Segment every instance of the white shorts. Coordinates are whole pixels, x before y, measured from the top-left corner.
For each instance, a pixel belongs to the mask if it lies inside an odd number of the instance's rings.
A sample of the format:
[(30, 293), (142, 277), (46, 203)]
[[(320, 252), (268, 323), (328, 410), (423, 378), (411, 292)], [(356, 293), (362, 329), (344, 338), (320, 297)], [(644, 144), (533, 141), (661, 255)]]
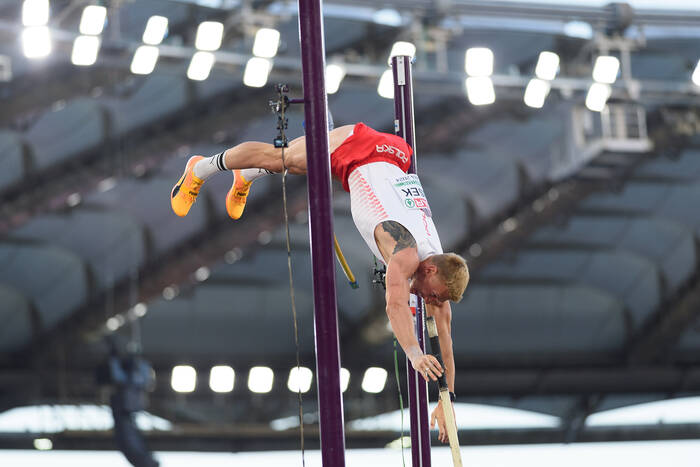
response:
[(431, 216), (431, 212), (418, 177), (414, 175), (407, 175), (397, 166), (384, 162), (375, 162), (358, 167), (349, 175), (348, 184), (350, 189), (351, 211), (355, 225), (373, 254), (381, 261), (385, 262), (377, 246), (374, 235), (375, 227), (382, 222), (389, 220), (398, 222), (410, 232), (416, 241), (419, 258), (421, 261), (432, 255), (443, 253), (440, 241)]

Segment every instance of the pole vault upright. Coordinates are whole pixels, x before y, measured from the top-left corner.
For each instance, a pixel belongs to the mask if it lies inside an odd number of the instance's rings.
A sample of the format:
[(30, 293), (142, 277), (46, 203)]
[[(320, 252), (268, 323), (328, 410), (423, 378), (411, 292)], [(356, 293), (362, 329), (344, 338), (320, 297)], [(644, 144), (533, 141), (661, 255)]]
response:
[[(409, 394), (409, 402), (411, 433), (411, 443), (413, 467), (431, 467), (430, 450), (430, 436), (428, 424), (427, 391), (427, 385), (423, 378), (413, 369), (411, 364), (407, 359), (407, 382)], [(406, 141), (414, 149), (409, 173), (417, 173), (415, 135), (415, 125), (413, 111), (413, 103), (411, 58), (407, 56), (394, 56), (391, 60), (394, 81), (395, 125), (395, 133)], [(412, 295), (411, 300), (416, 300), (416, 321), (415, 330), (417, 339), (422, 351), (425, 353), (424, 316), (424, 302), (420, 297)]]
[(323, 467), (345, 467), (345, 455), (342, 395), (340, 384), (340, 357), (339, 352), (334, 259), (333, 254), (333, 229), (331, 205), (331, 188), (327, 112), (327, 100), (325, 86), (325, 50), (321, 0), (299, 0), (299, 22), (301, 49), (306, 137), (308, 184), (308, 202), (313, 283), (317, 387), (322, 463)]

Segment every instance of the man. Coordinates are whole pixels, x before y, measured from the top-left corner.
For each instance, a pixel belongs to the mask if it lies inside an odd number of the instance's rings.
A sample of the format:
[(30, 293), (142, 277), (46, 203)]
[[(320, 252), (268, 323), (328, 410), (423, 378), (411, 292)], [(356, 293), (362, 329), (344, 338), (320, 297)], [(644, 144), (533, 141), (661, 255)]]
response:
[[(451, 311), (449, 300), (459, 302), (469, 280), (469, 272), (465, 260), (454, 253), (444, 254), (431, 216), (431, 212), (418, 178), (407, 174), (411, 161), (412, 149), (398, 136), (378, 132), (361, 123), (336, 128), (328, 133), (332, 175), (350, 192), (352, 217), (360, 233), (375, 256), (386, 265), (386, 309), (393, 331), (415, 370), (422, 374), (425, 380), (435, 380), (444, 373), (436, 358), (421, 351), (416, 338), (409, 303), (409, 293), (421, 296), (425, 300), (427, 316), (434, 316), (437, 325), (448, 386), (453, 393), (455, 368), (451, 336)], [(189, 159), (183, 174), (171, 192), (171, 207), (178, 216), (186, 216), (205, 180), (216, 172), (233, 170), (234, 182), (226, 198), (227, 213), (235, 220), (241, 217), (252, 182), (257, 178), (282, 171), (285, 165), (292, 174), (306, 174), (306, 158), (305, 137), (300, 137), (292, 141), (284, 152), (284, 166), (281, 150), (268, 143), (245, 142), (212, 157), (194, 156)], [(448, 442), (443, 411), (439, 404), (431, 416), (431, 428), (438, 422), (440, 441)]]

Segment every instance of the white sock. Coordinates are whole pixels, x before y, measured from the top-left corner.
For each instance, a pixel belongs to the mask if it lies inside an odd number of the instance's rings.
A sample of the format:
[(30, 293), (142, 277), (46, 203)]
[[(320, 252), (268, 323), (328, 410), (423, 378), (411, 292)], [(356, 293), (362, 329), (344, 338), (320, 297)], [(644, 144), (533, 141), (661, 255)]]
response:
[(275, 173), (266, 169), (258, 168), (249, 168), (247, 169), (242, 169), (240, 172), (243, 178), (247, 182), (251, 182), (261, 177), (274, 174)]
[(200, 179), (205, 180), (217, 172), (228, 170), (225, 165), (224, 155), (226, 151), (224, 151), (216, 155), (203, 159), (196, 163), (193, 169), (194, 175)]

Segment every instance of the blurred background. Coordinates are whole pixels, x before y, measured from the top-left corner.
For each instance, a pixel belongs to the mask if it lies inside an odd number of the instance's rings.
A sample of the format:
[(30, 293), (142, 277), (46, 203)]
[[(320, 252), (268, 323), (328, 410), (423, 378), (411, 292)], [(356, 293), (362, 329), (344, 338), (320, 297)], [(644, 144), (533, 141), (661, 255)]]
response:
[[(133, 465), (157, 465), (149, 451), (251, 452), (250, 457), (223, 457), (220, 465), (269, 465), (255, 451), (287, 450), (291, 460), (273, 456), (270, 465), (299, 462), (299, 389), (302, 393), (307, 450), (318, 448), (313, 318), (305, 177), (288, 178), (292, 255), (302, 368), (297, 372), (279, 175), (256, 181), (243, 219), (228, 219), (223, 201), (233, 177), (222, 173), (208, 181), (191, 213), (181, 220), (171, 212), (168, 197), (190, 154), (212, 155), (245, 140), (273, 142), (277, 121), (268, 104), (276, 83), (288, 83), (291, 97), (302, 97), (296, 2), (263, 0), (2, 0), (0, 8), (0, 460), (3, 465), (64, 465), (57, 454), (121, 450)], [(660, 465), (655, 453), (680, 465), (696, 465), (700, 433), (700, 210), (700, 7), (695, 0), (657, 2), (425, 0), (329, 0), (324, 3), (328, 101), (336, 126), (362, 121), (379, 130), (393, 132), (393, 91), (386, 61), (392, 54), (413, 55), (417, 164), (445, 250), (462, 254), (470, 264), (472, 280), (462, 302), (452, 307), (458, 425), (466, 464), (479, 465), (625, 465), (629, 455), (640, 465)], [(397, 377), (382, 288), (372, 284), (373, 258), (351, 222), (348, 195), (334, 183), (334, 229), (361, 287), (352, 290), (338, 267), (336, 279), (347, 447), (355, 465), (401, 465), (400, 438), (409, 431), (408, 416), (401, 418), (398, 386), (405, 400), (405, 358), (399, 349)], [(176, 458), (172, 452), (160, 455), (162, 465), (216, 464), (215, 458)], [(65, 465), (129, 465), (122, 455), (80, 461), (72, 457)], [(302, 136), (303, 109), (290, 108), (288, 136)], [(433, 462), (448, 466), (450, 453), (436, 447)], [(353, 449), (382, 449), (364, 458)]]

